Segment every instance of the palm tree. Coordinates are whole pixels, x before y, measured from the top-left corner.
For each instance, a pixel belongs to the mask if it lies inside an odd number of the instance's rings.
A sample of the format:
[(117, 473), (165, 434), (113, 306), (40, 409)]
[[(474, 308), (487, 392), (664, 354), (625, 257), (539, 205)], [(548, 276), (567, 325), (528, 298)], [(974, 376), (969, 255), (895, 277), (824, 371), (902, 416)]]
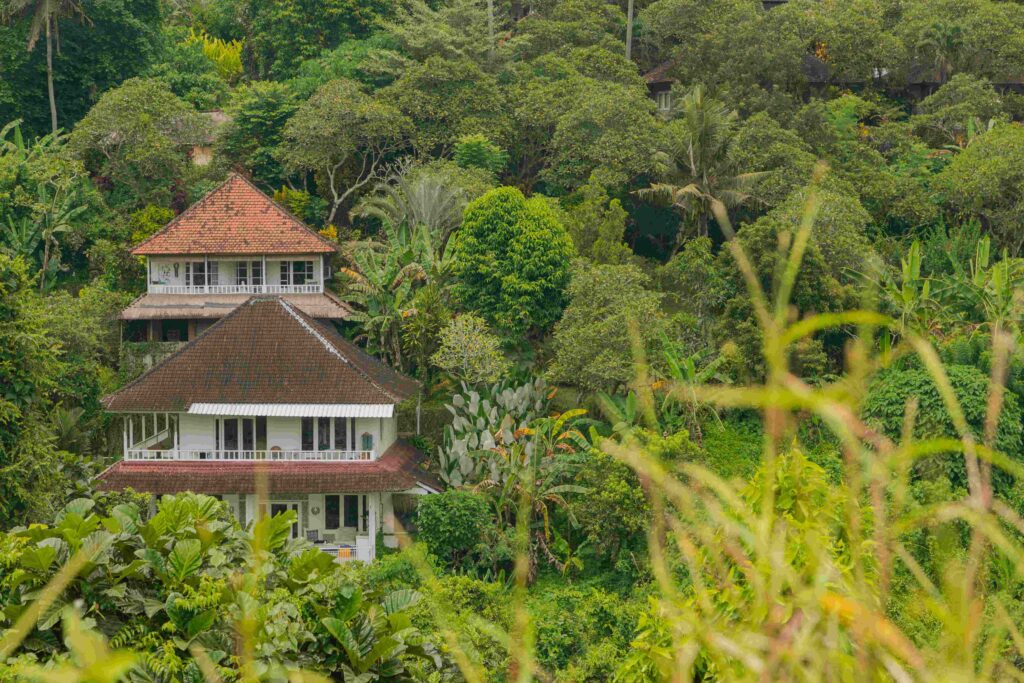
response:
[(681, 247), (685, 229), (695, 225), (697, 236), (707, 236), (710, 217), (716, 207), (727, 209), (747, 203), (752, 199), (751, 192), (755, 183), (766, 174), (758, 172), (739, 172), (730, 154), (737, 113), (716, 100), (706, 97), (703, 86), (697, 85), (680, 101), (679, 116), (668, 124), (669, 140), (667, 149), (658, 153), (657, 160), (665, 180), (637, 192), (640, 197), (668, 202), (683, 214), (684, 224), (677, 238), (674, 253)]
[(77, 16), (83, 21), (88, 21), (81, 4), (75, 0), (0, 0), (0, 16), (6, 24), (31, 15), (27, 49), (31, 53), (41, 36), (45, 35), (46, 47), (47, 80), (52, 132), (56, 133), (58, 127), (53, 75), (53, 52), (55, 43), (59, 54), (59, 20), (63, 18)]
[(936, 22), (923, 31), (917, 45), (919, 50), (930, 52), (933, 56), (934, 67), (939, 71), (939, 84), (945, 83), (951, 74), (954, 62), (964, 47), (963, 32), (959, 25), (942, 22)]
[(351, 211), (350, 218), (359, 216), (376, 218), (386, 225), (413, 228), (419, 224), (427, 227), (436, 250), (443, 250), (452, 231), (460, 225), (464, 208), (468, 200), (466, 194), (461, 188), (453, 187), (449, 181), (439, 173), (413, 168), (405, 165), (375, 188), (375, 193), (366, 197)]
[(40, 292), (44, 292), (49, 274), (59, 262), (53, 258), (58, 252), (59, 246), (57, 235), (69, 232), (73, 227), (73, 220), (89, 207), (78, 204), (78, 195), (76, 191), (63, 195), (57, 190), (50, 196), (45, 187), (41, 185), (38, 192), (38, 203), (45, 208), (40, 219), (40, 231), (43, 242), (43, 253), (40, 280)]

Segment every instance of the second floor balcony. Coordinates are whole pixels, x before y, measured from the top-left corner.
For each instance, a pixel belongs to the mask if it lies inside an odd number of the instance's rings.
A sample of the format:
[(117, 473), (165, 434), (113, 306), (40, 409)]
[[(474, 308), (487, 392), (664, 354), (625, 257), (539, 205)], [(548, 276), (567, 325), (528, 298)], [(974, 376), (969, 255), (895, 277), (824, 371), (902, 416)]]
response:
[(324, 288), (321, 282), (299, 284), (208, 284), (187, 285), (167, 284), (150, 284), (148, 291), (154, 294), (272, 294), (314, 294), (323, 292)]
[(292, 257), (268, 256), (242, 258), (200, 257), (149, 257), (147, 265), (149, 294), (189, 295), (261, 295), (318, 294), (324, 292), (324, 283), (330, 276), (329, 265), (321, 255)]

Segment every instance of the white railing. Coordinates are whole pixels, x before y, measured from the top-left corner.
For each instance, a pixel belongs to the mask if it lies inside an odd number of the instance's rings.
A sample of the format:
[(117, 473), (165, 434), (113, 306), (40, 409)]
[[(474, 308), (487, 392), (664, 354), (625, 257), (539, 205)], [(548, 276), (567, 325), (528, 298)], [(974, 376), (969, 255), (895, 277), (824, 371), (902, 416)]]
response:
[(341, 563), (353, 561), (359, 561), (365, 563), (370, 563), (373, 559), (373, 553), (371, 547), (371, 540), (368, 535), (363, 534), (356, 537), (354, 546), (332, 543), (317, 544), (316, 547), (334, 558), (336, 562)]
[(271, 284), (257, 285), (236, 284), (232, 285), (213, 285), (197, 286), (157, 284), (149, 283), (148, 292), (154, 294), (182, 294), (186, 295), (205, 294), (292, 294), (323, 293), (323, 283), (314, 283), (299, 285), (275, 285)]
[(371, 450), (350, 451), (344, 450), (225, 450), (203, 449), (179, 449), (157, 450), (132, 448), (126, 451), (124, 459), (130, 461), (302, 461), (325, 462), (367, 461), (376, 459), (375, 452)]

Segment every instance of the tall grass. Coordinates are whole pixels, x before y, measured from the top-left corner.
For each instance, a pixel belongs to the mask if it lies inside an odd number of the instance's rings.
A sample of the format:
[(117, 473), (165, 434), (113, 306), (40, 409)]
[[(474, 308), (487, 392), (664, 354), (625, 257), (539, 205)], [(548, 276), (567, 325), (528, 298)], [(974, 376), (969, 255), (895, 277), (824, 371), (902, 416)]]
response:
[[(789, 300), (814, 223), (819, 201), (810, 193), (801, 227), (781, 241), (773, 291), (765, 292), (738, 240), (726, 243), (744, 276), (764, 337), (765, 381), (757, 386), (678, 386), (674, 390), (723, 409), (744, 408), (761, 412), (765, 432), (760, 472), (750, 483), (728, 482), (698, 463), (669, 466), (631, 442), (603, 441), (601, 447), (635, 469), (645, 486), (654, 514), (649, 536), (650, 561), (658, 590), (618, 676), (620, 680), (680, 681), (975, 681), (1024, 679), (1024, 637), (1010, 610), (993, 594), (993, 571), (1024, 586), (1024, 520), (992, 491), (992, 470), (997, 467), (1021, 478), (1020, 464), (992, 448), (1003, 400), (1004, 381), (1015, 338), (997, 325), (993, 335), (992, 368), (985, 426), (981, 434), (972, 433), (933, 346), (884, 315), (867, 310), (794, 319)], [(900, 354), (915, 354), (933, 377), (958, 432), (958, 439), (913, 440), (916, 405), (907, 404), (903, 437), (895, 442), (860, 419), (860, 406), (872, 373)], [(480, 670), (442, 603), (435, 612), (439, 632), (464, 680), (547, 680), (536, 660), (526, 598), (528, 515), (520, 515), (519, 554), (511, 597), (514, 615), (511, 632), (499, 634), (509, 647), (510, 669), (500, 673)], [(793, 346), (809, 336), (837, 326), (851, 331), (844, 376), (829, 384), (812, 386), (791, 372), (787, 362)], [(914, 463), (941, 452), (962, 456), (969, 478), (965, 496), (922, 500), (913, 492)], [(844, 479), (836, 486), (794, 446), (798, 424), (812, 417), (819, 419), (838, 438), (844, 463)], [(238, 625), (241, 682), (259, 680), (251, 645), (261, 626), (254, 618)], [(76, 555), (41, 594), (35, 612), (53, 601), (84, 561)], [(32, 627), (32, 610), (0, 641), (0, 655), (10, 655)], [(645, 362), (637, 351), (638, 396), (648, 402)], [(428, 563), (412, 559), (425, 584), (437, 581)], [(259, 542), (246, 581), (258, 580)], [(895, 346), (877, 343), (883, 330), (899, 340)], [(314, 680), (314, 674), (290, 671), (290, 680)], [(719, 206), (717, 221), (728, 229), (728, 218)]]

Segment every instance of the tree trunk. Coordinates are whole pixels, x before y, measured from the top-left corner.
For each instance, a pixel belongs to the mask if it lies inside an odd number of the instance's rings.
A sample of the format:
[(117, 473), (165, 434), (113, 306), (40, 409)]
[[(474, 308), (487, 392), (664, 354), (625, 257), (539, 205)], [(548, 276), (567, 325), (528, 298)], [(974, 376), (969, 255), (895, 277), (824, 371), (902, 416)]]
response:
[(488, 58), (493, 62), (496, 45), (495, 44), (495, 33), (494, 10), (494, 0), (487, 0), (488, 20), (489, 46)]
[(632, 43), (633, 35), (634, 0), (628, 0), (627, 13), (626, 41), (625, 52), (626, 60), (631, 60)]
[(50, 245), (50, 241), (48, 238), (44, 238), (44, 252), (42, 262), (42, 268), (40, 274), (40, 282), (39, 286), (41, 295), (43, 293), (46, 280), (49, 257)]
[(54, 134), (57, 132), (57, 115), (53, 77), (53, 51), (51, 35), (51, 27), (52, 19), (47, 16), (46, 23), (46, 45), (47, 67), (47, 82), (51, 120), (51, 127)]

